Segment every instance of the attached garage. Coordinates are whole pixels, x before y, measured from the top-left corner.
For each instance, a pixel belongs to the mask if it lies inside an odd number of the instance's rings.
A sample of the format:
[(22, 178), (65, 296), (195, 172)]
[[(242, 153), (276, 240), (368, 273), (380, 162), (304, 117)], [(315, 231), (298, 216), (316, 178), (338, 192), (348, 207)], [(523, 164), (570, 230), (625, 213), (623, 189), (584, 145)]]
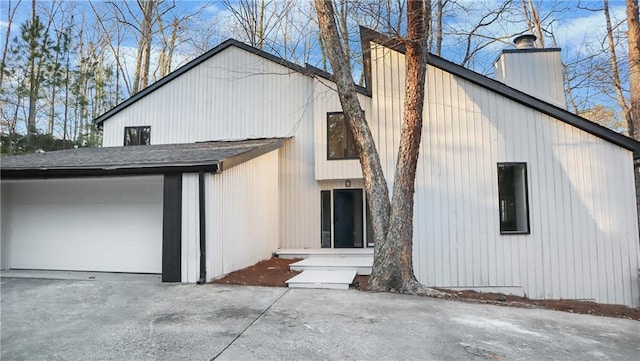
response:
[[(247, 265), (247, 260), (262, 259), (269, 256), (277, 246), (277, 227), (273, 227), (271, 207), (277, 203), (278, 171), (278, 149), (284, 144), (285, 138), (174, 144), (75, 149), (2, 158), (0, 165), (1, 205), (0, 214), (1, 228), (0, 270), (21, 269), (151, 273), (162, 274), (162, 282), (205, 282), (211, 278)], [(225, 222), (240, 221), (252, 225), (255, 231), (249, 237), (247, 228), (236, 234), (232, 229), (224, 232)], [(222, 206), (228, 199), (230, 205), (223, 213)], [(242, 199), (244, 204), (235, 206)]]
[(162, 273), (162, 233), (163, 177), (158, 175), (140, 177), (69, 178), (46, 180), (20, 180), (2, 183), (3, 211), (6, 223), (3, 221), (3, 240), (9, 240), (5, 246), (8, 269), (66, 270), (145, 273)]

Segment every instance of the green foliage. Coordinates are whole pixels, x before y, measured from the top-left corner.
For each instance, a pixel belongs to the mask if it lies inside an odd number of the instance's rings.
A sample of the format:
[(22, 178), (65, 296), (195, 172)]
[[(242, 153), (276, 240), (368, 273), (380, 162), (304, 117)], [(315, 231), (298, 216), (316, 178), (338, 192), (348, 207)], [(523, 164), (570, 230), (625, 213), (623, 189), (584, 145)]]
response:
[(63, 140), (54, 138), (51, 134), (32, 134), (29, 142), (27, 142), (27, 137), (16, 133), (12, 136), (2, 134), (0, 137), (1, 149), (1, 155), (15, 155), (33, 153), (41, 151), (45, 151), (45, 152), (72, 148), (82, 146), (78, 142), (74, 142), (70, 140), (63, 141)]

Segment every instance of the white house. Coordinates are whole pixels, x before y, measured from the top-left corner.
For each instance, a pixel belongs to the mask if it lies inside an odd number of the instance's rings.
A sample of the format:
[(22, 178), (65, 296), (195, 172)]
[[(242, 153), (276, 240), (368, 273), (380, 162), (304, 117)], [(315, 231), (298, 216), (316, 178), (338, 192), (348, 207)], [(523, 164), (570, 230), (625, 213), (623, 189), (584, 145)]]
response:
[[(70, 150), (2, 159), (2, 268), (50, 269), (161, 273), (164, 281), (203, 282), (269, 257), (277, 249), (372, 248), (360, 167), (330, 75), (310, 66), (301, 67), (234, 40), (228, 40), (95, 119), (104, 133), (103, 148)], [(640, 306), (638, 270), (640, 259), (633, 162), (640, 154), (640, 143), (565, 111), (559, 49), (539, 49), (520, 44), (519, 48), (503, 50), (495, 64), (496, 81), (434, 56), (430, 56), (424, 114), (425, 122), (416, 183), (414, 249), (414, 268), (417, 279), (429, 286), (486, 290), (519, 290), (532, 299), (585, 299), (605, 303)], [(403, 46), (380, 34), (361, 28), (366, 86), (358, 88), (360, 101), (378, 146), (386, 178), (392, 183), (401, 125), (405, 70)]]

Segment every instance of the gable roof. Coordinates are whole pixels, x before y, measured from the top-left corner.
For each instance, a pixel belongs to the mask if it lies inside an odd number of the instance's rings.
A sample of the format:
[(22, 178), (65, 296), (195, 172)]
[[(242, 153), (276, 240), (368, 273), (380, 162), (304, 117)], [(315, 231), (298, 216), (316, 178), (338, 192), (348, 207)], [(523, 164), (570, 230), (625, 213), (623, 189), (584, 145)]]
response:
[(197, 143), (89, 148), (72, 149), (7, 157), (3, 157), (0, 166), (0, 176), (4, 179), (17, 179), (51, 177), (106, 176), (152, 174), (160, 174), (172, 172), (193, 172), (204, 171), (217, 173), (279, 148), (284, 144), (285, 138), (270, 138), (233, 141), (214, 141)]
[[(332, 74), (306, 63), (304, 67), (243, 43), (234, 39), (228, 39), (212, 49), (194, 59), (142, 90), (96, 118), (93, 121), (100, 126), (107, 119), (141, 99), (162, 87), (176, 78), (184, 74), (193, 68), (231, 47), (235, 47), (258, 56), (262, 58), (283, 66), (293, 71), (306, 76), (323, 78), (332, 81)], [(366, 90), (363, 86), (356, 85), (357, 91), (366, 95)]]
[[(635, 159), (640, 159), (640, 142), (584, 118), (511, 87), (437, 56), (429, 53), (428, 64), (478, 85), (482, 87), (556, 119), (633, 152)], [(360, 27), (361, 40), (362, 44), (364, 70), (367, 94), (371, 96), (371, 60), (370, 43), (374, 42), (404, 54), (406, 50), (404, 44), (397, 39), (387, 36), (365, 27)]]

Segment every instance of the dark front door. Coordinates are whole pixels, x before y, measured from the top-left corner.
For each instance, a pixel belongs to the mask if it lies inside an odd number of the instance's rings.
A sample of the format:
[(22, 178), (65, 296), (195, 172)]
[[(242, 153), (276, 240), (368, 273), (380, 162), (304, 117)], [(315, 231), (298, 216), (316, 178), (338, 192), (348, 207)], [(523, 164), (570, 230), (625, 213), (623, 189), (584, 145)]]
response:
[(336, 189), (333, 191), (334, 201), (334, 248), (346, 248), (363, 247), (363, 196), (362, 189)]

